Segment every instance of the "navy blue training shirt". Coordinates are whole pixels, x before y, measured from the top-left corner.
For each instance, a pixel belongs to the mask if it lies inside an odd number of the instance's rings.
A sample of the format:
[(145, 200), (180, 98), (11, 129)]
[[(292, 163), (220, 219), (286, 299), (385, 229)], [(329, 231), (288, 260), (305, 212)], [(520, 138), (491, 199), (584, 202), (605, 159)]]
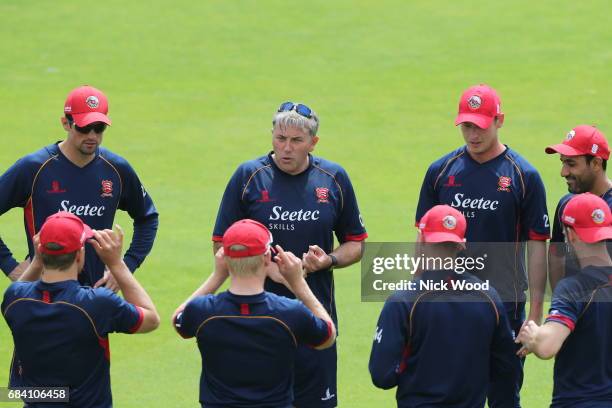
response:
[(452, 271), (426, 271), (415, 281), (417, 290), (398, 291), (387, 300), (381, 312), (377, 325), (370, 357), (369, 368), (373, 383), (379, 388), (388, 389), (397, 387), (396, 398), (398, 408), (451, 406), (455, 408), (472, 408), (484, 406), (490, 381), (498, 381), (501, 385), (499, 397), (508, 402), (508, 406), (514, 406), (516, 398), (514, 390), (516, 373), (515, 350), (509, 324), (500, 299), (495, 290), (452, 290), (451, 286), (446, 290), (418, 290), (419, 281), (447, 282), (450, 286), (451, 280), (479, 283), (477, 278), (467, 273), (457, 274)]
[[(116, 209), (126, 210), (134, 221), (134, 232), (132, 242), (124, 257), (125, 263), (132, 272), (142, 263), (152, 247), (158, 224), (158, 213), (149, 194), (145, 190), (134, 170), (125, 159), (103, 148), (98, 149), (93, 160), (81, 169), (63, 155), (57, 144), (52, 144), (19, 160), (0, 177), (0, 215), (13, 208), (21, 206), (24, 210), (24, 220), (30, 259), (34, 256), (32, 237), (37, 233), (48, 216), (59, 211), (68, 211), (78, 216), (93, 229), (112, 229)], [(91, 246), (86, 245), (85, 268), (78, 278), (82, 284), (92, 285), (103, 276), (104, 265)], [(7, 276), (18, 263), (4, 243), (0, 239), (0, 267)]]
[[(144, 318), (143, 310), (127, 302), (106, 288), (81, 287), (75, 279), (55, 283), (37, 282), (16, 282), (7, 288), (1, 307), (2, 313), (12, 333), (15, 349), (15, 366), (18, 371), (11, 374), (13, 385), (28, 387), (53, 387), (68, 386), (70, 390), (70, 403), (56, 406), (87, 408), (107, 408), (112, 406), (110, 379), (110, 351), (108, 334), (113, 332), (132, 333), (138, 330)], [(27, 407), (38, 407), (38, 404), (31, 404)]]
[[(422, 185), (416, 216), (417, 223), (428, 210), (439, 204), (446, 204), (462, 212), (467, 221), (466, 238), (468, 242), (479, 243), (516, 243), (516, 246), (496, 247), (486, 248), (490, 256), (492, 251), (500, 251), (487, 258), (487, 268), (477, 276), (483, 280), (490, 279), (504, 301), (525, 301), (524, 292), (527, 288), (526, 270), (524, 262), (524, 242), (528, 240), (545, 240), (549, 238), (550, 230), (544, 185), (536, 169), (509, 147), (500, 155), (484, 163), (478, 163), (470, 157), (466, 147), (462, 146), (433, 163), (428, 169)], [(467, 248), (474, 249), (475, 245)]]
[[(220, 242), (226, 229), (240, 219), (249, 218), (260, 222), (271, 231), (275, 244), (281, 245), (284, 250), (291, 251), (299, 257), (308, 251), (308, 245), (318, 245), (327, 253), (333, 252), (334, 232), (339, 243), (364, 240), (367, 236), (359, 211), (353, 187), (345, 170), (338, 165), (321, 158), (309, 155), (309, 167), (303, 172), (296, 175), (289, 175), (278, 168), (269, 154), (240, 165), (228, 183), (219, 209), (213, 234), (213, 240)], [(307, 274), (307, 282), (315, 295), (337, 323), (333, 284), (333, 273), (329, 269)], [(266, 279), (266, 290), (274, 293), (293, 298), (293, 294), (283, 285)]]
[(554, 291), (549, 314), (545, 321), (559, 323), (568, 327), (571, 331), (557, 355), (555, 361), (553, 399), (551, 407), (558, 408), (602, 408), (612, 406), (612, 267), (596, 267), (590, 266), (583, 269), (577, 274), (560, 281)]
[[(569, 201), (576, 194), (569, 193), (562, 197), (557, 205), (555, 212), (551, 239), (551, 243), (557, 243), (553, 250), (565, 256), (565, 272), (564, 276), (571, 276), (576, 274), (580, 271), (580, 267), (575, 255), (568, 245), (560, 244), (565, 242), (565, 237), (563, 227), (563, 223), (561, 219), (565, 207)], [(601, 197), (608, 205), (612, 210), (612, 189), (608, 189)], [(612, 255), (612, 244), (608, 242), (608, 252)]]
[(317, 346), (327, 341), (331, 334), (331, 324), (313, 315), (301, 302), (266, 292), (251, 296), (235, 295), (228, 291), (217, 295), (200, 296), (190, 301), (175, 323), (178, 332), (185, 338), (196, 337), (202, 360), (202, 372), (200, 382), (200, 403), (207, 408), (245, 407), (254, 408), (287, 408), (293, 405), (293, 367), (298, 344)]

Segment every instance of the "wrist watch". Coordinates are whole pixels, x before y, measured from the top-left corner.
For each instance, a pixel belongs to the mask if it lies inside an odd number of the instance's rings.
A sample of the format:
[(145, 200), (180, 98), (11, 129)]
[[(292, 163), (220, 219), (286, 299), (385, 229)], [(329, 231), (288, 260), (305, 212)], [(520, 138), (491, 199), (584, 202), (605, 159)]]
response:
[(328, 255), (331, 260), (331, 264), (329, 268), (331, 270), (332, 270), (338, 265), (338, 261), (336, 257), (332, 254), (328, 254)]

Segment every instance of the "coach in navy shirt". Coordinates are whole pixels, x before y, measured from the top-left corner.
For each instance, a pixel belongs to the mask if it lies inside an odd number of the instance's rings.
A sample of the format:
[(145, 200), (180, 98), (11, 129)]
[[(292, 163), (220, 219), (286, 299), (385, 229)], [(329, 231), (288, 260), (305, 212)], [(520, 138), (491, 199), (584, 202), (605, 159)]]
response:
[[(434, 407), (475, 408), (484, 406), (490, 381), (498, 381), (501, 385), (498, 393), (507, 408), (516, 405), (515, 377), (518, 373), (510, 329), (500, 298), (494, 289), (478, 288), (454, 290), (450, 283), (459, 282), (482, 285), (482, 281), (468, 273), (459, 274), (452, 270), (427, 270), (416, 274), (414, 290), (398, 291), (388, 299), (383, 308), (376, 329), (370, 359), (369, 367), (373, 383), (379, 388), (388, 389), (397, 387), (396, 398), (398, 408)], [(419, 222), (419, 240), (422, 252), (426, 258), (454, 259), (465, 241), (466, 221), (460, 212), (446, 205), (438, 205), (429, 210)], [(420, 287), (420, 282), (450, 285), (446, 289), (430, 290)]]
[[(462, 94), (455, 124), (460, 125), (465, 145), (434, 162), (427, 171), (422, 186), (416, 216), (417, 222), (433, 205), (446, 204), (462, 212), (468, 222), (467, 237), (469, 253), (476, 254), (488, 253), (487, 268), (478, 274), (478, 278), (490, 280), (501, 297), (513, 332), (517, 334), (525, 320), (525, 292), (529, 287), (530, 299), (529, 318), (539, 322), (542, 316), (544, 292), (546, 284), (546, 241), (549, 237), (550, 231), (544, 186), (536, 169), (516, 152), (500, 142), (498, 132), (504, 122), (504, 114), (501, 109), (501, 101), (496, 91), (487, 85), (478, 85), (468, 89)], [(495, 408), (504, 404), (496, 395), (497, 384), (493, 383), (488, 403)], [(522, 384), (522, 374), (518, 378), (517, 393)], [(528, 264), (525, 268), (525, 246), (528, 253)], [(515, 363), (522, 365), (522, 360)]]
[(272, 236), (265, 226), (255, 221), (246, 219), (235, 223), (223, 234), (223, 247), (216, 256), (216, 267), (214, 273), (224, 277), (229, 273), (231, 280), (229, 290), (218, 295), (211, 295), (206, 282), (175, 312), (174, 323), (177, 330), (184, 338), (196, 337), (202, 360), (202, 372), (200, 382), (200, 403), (207, 408), (288, 408), (293, 406), (293, 368), (298, 346), (303, 344), (318, 350), (330, 347), (335, 342), (335, 327), (328, 313), (311, 291), (304, 278), (300, 259), (278, 246), (276, 260), (279, 270), (298, 300), (290, 299), (264, 291), (265, 269), (271, 262), (271, 248)]
[[(132, 242), (124, 257), (125, 263), (132, 272), (138, 268), (152, 248), (158, 224), (158, 214), (151, 198), (142, 185), (134, 170), (125, 159), (101, 147), (104, 130), (112, 123), (108, 117), (108, 102), (106, 96), (98, 89), (88, 86), (83, 86), (73, 90), (67, 97), (61, 122), (68, 136), (65, 140), (45, 147), (20, 159), (0, 177), (0, 215), (15, 207), (24, 208), (24, 221), (29, 251), (29, 260), (35, 255), (31, 237), (37, 234), (46, 218), (51, 214), (61, 211), (67, 211), (75, 214), (94, 229), (111, 229), (117, 208), (126, 211), (134, 221), (134, 232)], [(104, 286), (115, 291), (119, 288), (116, 282), (92, 248), (88, 247), (86, 251), (84, 271), (78, 277), (82, 284), (93, 286)], [(4, 243), (0, 239), (0, 269), (15, 281), (30, 260), (18, 263)]]
[[(318, 142), (319, 119), (315, 112), (305, 105), (288, 102), (281, 105), (273, 118), (272, 140), (273, 152), (240, 165), (231, 178), (224, 193), (215, 224), (213, 235), (215, 250), (219, 248), (222, 235), (231, 224), (240, 219), (249, 218), (261, 222), (273, 233), (276, 244), (302, 257), (303, 267), (308, 274), (306, 280), (315, 295), (337, 324), (334, 290), (333, 269), (350, 265), (361, 259), (362, 243), (367, 236), (359, 211), (353, 187), (345, 170), (339, 165), (311, 154)], [(307, 347), (299, 347), (295, 373), (295, 398), (294, 405), (298, 408), (328, 408), (337, 406), (337, 390), (336, 386), (337, 356), (335, 347), (322, 351), (317, 351)], [(275, 280), (267, 279), (265, 287), (270, 292), (289, 297), (293, 297), (278, 274), (278, 269), (273, 262), (266, 272)], [(334, 233), (339, 244), (334, 249)]]
[[(566, 276), (576, 275), (580, 268), (576, 259), (565, 242), (563, 223), (561, 219), (565, 206), (575, 194), (589, 192), (601, 197), (612, 207), (612, 181), (606, 176), (606, 167), (610, 152), (606, 138), (600, 130), (592, 126), (580, 125), (571, 130), (561, 144), (550, 146), (545, 149), (547, 154), (559, 153), (562, 166), (560, 175), (566, 179), (569, 193), (561, 198), (556, 208), (554, 217), (551, 244), (549, 248), (549, 274), (551, 286), (554, 290), (559, 280)], [(608, 248), (612, 252), (612, 245)]]
[[(59, 406), (81, 408), (112, 408), (110, 380), (110, 360), (109, 333), (116, 332), (131, 333), (152, 331), (159, 325), (159, 317), (149, 296), (132, 275), (121, 257), (123, 234), (108, 230), (93, 231), (76, 216), (67, 212), (59, 212), (49, 217), (34, 240), (39, 239), (38, 251), (19, 282), (15, 282), (6, 290), (1, 308), (4, 317), (12, 333), (15, 347), (15, 363), (17, 370), (11, 377), (11, 386), (34, 387), (69, 387), (70, 403), (46, 404), (30, 403), (27, 407)], [(118, 283), (125, 300), (106, 288), (81, 287), (76, 279), (85, 262), (84, 244), (89, 241), (102, 261), (106, 264)]]
[(612, 212), (604, 200), (589, 192), (572, 197), (565, 207), (561, 219), (566, 229), (565, 235), (573, 248), (581, 268), (579, 273), (561, 280), (554, 291), (549, 314), (541, 327), (532, 321), (527, 323), (517, 338), (528, 351), (532, 351), (540, 358), (547, 359), (555, 356), (553, 397), (551, 407), (558, 408), (608, 408), (612, 405), (612, 262), (604, 241), (612, 238)]

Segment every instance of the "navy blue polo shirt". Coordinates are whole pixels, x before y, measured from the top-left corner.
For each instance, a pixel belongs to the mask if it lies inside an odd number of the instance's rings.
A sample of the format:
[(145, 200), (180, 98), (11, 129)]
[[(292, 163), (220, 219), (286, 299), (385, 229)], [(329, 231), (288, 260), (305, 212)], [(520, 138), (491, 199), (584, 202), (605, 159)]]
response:
[[(257, 159), (241, 164), (231, 178), (225, 190), (214, 227), (213, 240), (220, 241), (226, 229), (240, 219), (249, 218), (260, 222), (270, 230), (275, 243), (299, 257), (308, 251), (308, 245), (318, 245), (327, 253), (333, 252), (334, 232), (338, 242), (361, 241), (367, 238), (367, 234), (360, 215), (353, 187), (345, 170), (338, 165), (321, 158), (309, 155), (309, 167), (303, 172), (296, 175), (287, 174), (277, 167), (270, 154)], [(333, 320), (337, 323), (332, 270), (321, 270), (307, 275), (307, 281), (314, 294), (330, 314)], [(293, 298), (293, 294), (283, 285), (267, 279), (265, 287), (266, 291)]]
[[(552, 232), (551, 243), (557, 243), (553, 250), (565, 256), (565, 276), (571, 276), (576, 274), (580, 271), (580, 267), (578, 261), (568, 244), (560, 244), (565, 242), (565, 236), (563, 228), (563, 223), (561, 219), (564, 210), (569, 200), (576, 194), (569, 193), (562, 197), (557, 205), (553, 222), (553, 227)], [(612, 210), (612, 189), (608, 189), (601, 197), (608, 205)], [(612, 256), (612, 244), (608, 242), (608, 251)]]
[[(70, 390), (70, 403), (62, 406), (85, 408), (107, 408), (112, 406), (110, 379), (110, 352), (108, 335), (113, 332), (132, 333), (138, 330), (144, 318), (143, 310), (127, 302), (106, 288), (81, 287), (75, 279), (55, 283), (37, 282), (16, 282), (7, 288), (1, 307), (3, 315), (12, 333), (15, 349), (15, 365), (18, 371), (12, 374), (13, 385), (28, 387), (53, 387), (68, 386)], [(31, 408), (38, 404), (30, 404)]]
[(183, 312), (177, 318), (175, 324), (178, 332), (185, 338), (196, 337), (202, 360), (202, 372), (200, 382), (200, 403), (207, 408), (247, 407), (258, 408), (285, 408), (293, 406), (293, 368), (298, 345), (318, 346), (328, 340), (331, 334), (331, 324), (313, 315), (301, 302), (265, 292), (256, 295), (240, 296), (227, 291), (217, 295), (200, 296), (189, 302)]
[[(464, 145), (433, 163), (428, 169), (422, 185), (416, 216), (417, 223), (427, 211), (436, 205), (446, 204), (462, 212), (467, 221), (466, 240), (473, 243), (514, 243), (516, 245), (488, 246), (483, 250), (488, 252), (487, 268), (478, 274), (479, 278), (491, 281), (504, 301), (524, 301), (527, 281), (524, 257), (526, 240), (545, 240), (549, 238), (550, 230), (544, 185), (536, 169), (517, 153), (508, 147), (503, 153), (484, 163), (479, 163), (472, 159)], [(478, 244), (468, 245), (468, 250), (479, 252)]]
[(554, 291), (549, 314), (545, 321), (559, 323), (568, 327), (571, 331), (557, 355), (555, 361), (553, 399), (551, 407), (560, 408), (600, 408), (612, 406), (612, 267), (600, 267), (588, 266), (575, 275), (560, 281)]
[[(452, 290), (451, 281), (482, 282), (469, 273), (457, 274), (452, 271), (426, 271), (414, 281), (417, 285), (415, 290), (395, 292), (386, 302), (381, 312), (377, 325), (370, 357), (369, 368), (373, 383), (379, 388), (388, 389), (397, 387), (396, 398), (398, 408), (451, 406), (457, 408), (472, 408), (484, 406), (490, 381), (497, 381), (501, 384), (499, 397), (511, 407), (516, 399), (514, 391), (516, 374), (515, 349), (508, 321), (499, 297), (494, 289), (484, 290)], [(447, 282), (448, 289), (433, 290), (419, 289), (420, 281)]]
[[(116, 209), (126, 210), (134, 221), (134, 238), (124, 257), (125, 263), (132, 272), (142, 263), (152, 247), (158, 224), (158, 214), (150, 195), (146, 192), (134, 170), (125, 159), (103, 148), (97, 150), (94, 159), (83, 168), (78, 167), (63, 155), (57, 144), (52, 144), (19, 160), (0, 177), (0, 215), (13, 208), (21, 206), (24, 210), (24, 220), (30, 259), (34, 256), (32, 237), (37, 234), (48, 216), (59, 211), (68, 211), (78, 216), (93, 229), (112, 229)], [(82, 284), (92, 285), (103, 276), (104, 265), (91, 246), (86, 246), (85, 268), (78, 278)], [(0, 268), (8, 275), (18, 263), (9, 250), (0, 239)]]

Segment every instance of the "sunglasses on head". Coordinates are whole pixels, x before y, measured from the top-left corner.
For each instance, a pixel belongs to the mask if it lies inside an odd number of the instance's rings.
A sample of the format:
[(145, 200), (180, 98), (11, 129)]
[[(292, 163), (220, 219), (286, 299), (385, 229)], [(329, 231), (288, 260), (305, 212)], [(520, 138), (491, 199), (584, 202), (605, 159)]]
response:
[(298, 114), (309, 119), (312, 118), (312, 111), (308, 106), (301, 104), (295, 104), (292, 102), (286, 102), (282, 104), (281, 104), (277, 112), (283, 112), (295, 110)]
[(106, 129), (107, 125), (105, 123), (101, 122), (94, 122), (87, 125), (83, 127), (78, 126), (74, 121), (69, 121), (70, 126), (74, 125), (75, 130), (79, 132), (79, 133), (88, 134), (93, 130), (95, 133), (99, 134), (103, 133)]

